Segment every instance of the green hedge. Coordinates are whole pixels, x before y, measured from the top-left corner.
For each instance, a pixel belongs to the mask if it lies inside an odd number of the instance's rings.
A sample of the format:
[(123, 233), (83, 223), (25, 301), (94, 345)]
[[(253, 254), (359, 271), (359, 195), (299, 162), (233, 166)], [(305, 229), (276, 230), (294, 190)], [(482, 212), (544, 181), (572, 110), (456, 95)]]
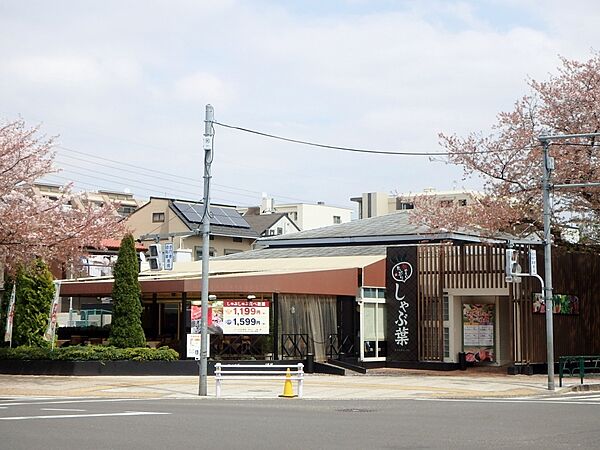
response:
[(42, 348), (21, 346), (16, 348), (0, 348), (0, 359), (23, 360), (55, 360), (78, 361), (107, 361), (122, 360), (145, 361), (155, 360), (172, 361), (179, 359), (179, 354), (174, 350), (167, 347), (162, 347), (157, 349), (145, 348), (125, 348), (123, 349), (110, 346), (72, 346), (52, 349), (48, 348)]

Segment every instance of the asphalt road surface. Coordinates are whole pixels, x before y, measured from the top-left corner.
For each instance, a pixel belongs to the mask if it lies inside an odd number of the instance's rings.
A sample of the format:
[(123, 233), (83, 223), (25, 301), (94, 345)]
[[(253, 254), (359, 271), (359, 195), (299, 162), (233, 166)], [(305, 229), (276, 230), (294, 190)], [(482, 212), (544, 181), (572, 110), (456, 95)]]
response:
[(335, 401), (287, 399), (268, 400), (166, 399), (151, 400), (112, 399), (0, 398), (0, 449), (278, 449), (367, 449), (420, 448), (600, 448), (600, 393), (587, 393), (568, 396), (522, 399)]

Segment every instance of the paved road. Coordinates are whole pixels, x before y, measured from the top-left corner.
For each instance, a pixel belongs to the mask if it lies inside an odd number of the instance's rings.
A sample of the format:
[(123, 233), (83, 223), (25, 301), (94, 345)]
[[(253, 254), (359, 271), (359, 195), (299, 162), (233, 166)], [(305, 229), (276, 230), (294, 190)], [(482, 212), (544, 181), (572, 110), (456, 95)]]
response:
[(351, 400), (334, 401), (322, 400), (276, 399), (270, 400), (196, 399), (10, 398), (0, 399), (0, 449), (170, 449), (174, 448), (257, 449), (308, 449), (461, 448), (598, 448), (599, 441), (600, 393), (584, 393), (546, 397), (522, 398)]

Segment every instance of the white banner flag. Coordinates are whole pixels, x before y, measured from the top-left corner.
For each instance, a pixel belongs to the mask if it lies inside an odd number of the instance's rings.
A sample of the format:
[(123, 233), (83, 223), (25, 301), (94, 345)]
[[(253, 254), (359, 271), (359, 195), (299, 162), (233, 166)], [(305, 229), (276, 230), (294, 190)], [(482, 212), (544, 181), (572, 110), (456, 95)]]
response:
[(47, 330), (44, 334), (44, 339), (51, 342), (54, 338), (55, 330), (56, 330), (57, 318), (59, 304), (60, 294), (60, 282), (55, 280), (55, 292), (53, 300), (50, 311)]
[(6, 325), (5, 332), (4, 341), (12, 343), (12, 334), (14, 311), (15, 307), (16, 291), (16, 282), (13, 287), (7, 311)]

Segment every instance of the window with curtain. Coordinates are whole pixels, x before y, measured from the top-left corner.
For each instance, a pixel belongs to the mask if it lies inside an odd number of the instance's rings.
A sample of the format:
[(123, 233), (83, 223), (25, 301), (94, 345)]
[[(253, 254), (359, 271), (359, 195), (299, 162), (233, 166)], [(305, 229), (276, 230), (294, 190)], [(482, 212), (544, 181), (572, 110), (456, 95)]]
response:
[(337, 304), (335, 296), (298, 295), (289, 294), (281, 294), (279, 298), (279, 315), (282, 334), (308, 334), (310, 350), (314, 355), (315, 360), (326, 361), (326, 351), (329, 335), (337, 333)]

